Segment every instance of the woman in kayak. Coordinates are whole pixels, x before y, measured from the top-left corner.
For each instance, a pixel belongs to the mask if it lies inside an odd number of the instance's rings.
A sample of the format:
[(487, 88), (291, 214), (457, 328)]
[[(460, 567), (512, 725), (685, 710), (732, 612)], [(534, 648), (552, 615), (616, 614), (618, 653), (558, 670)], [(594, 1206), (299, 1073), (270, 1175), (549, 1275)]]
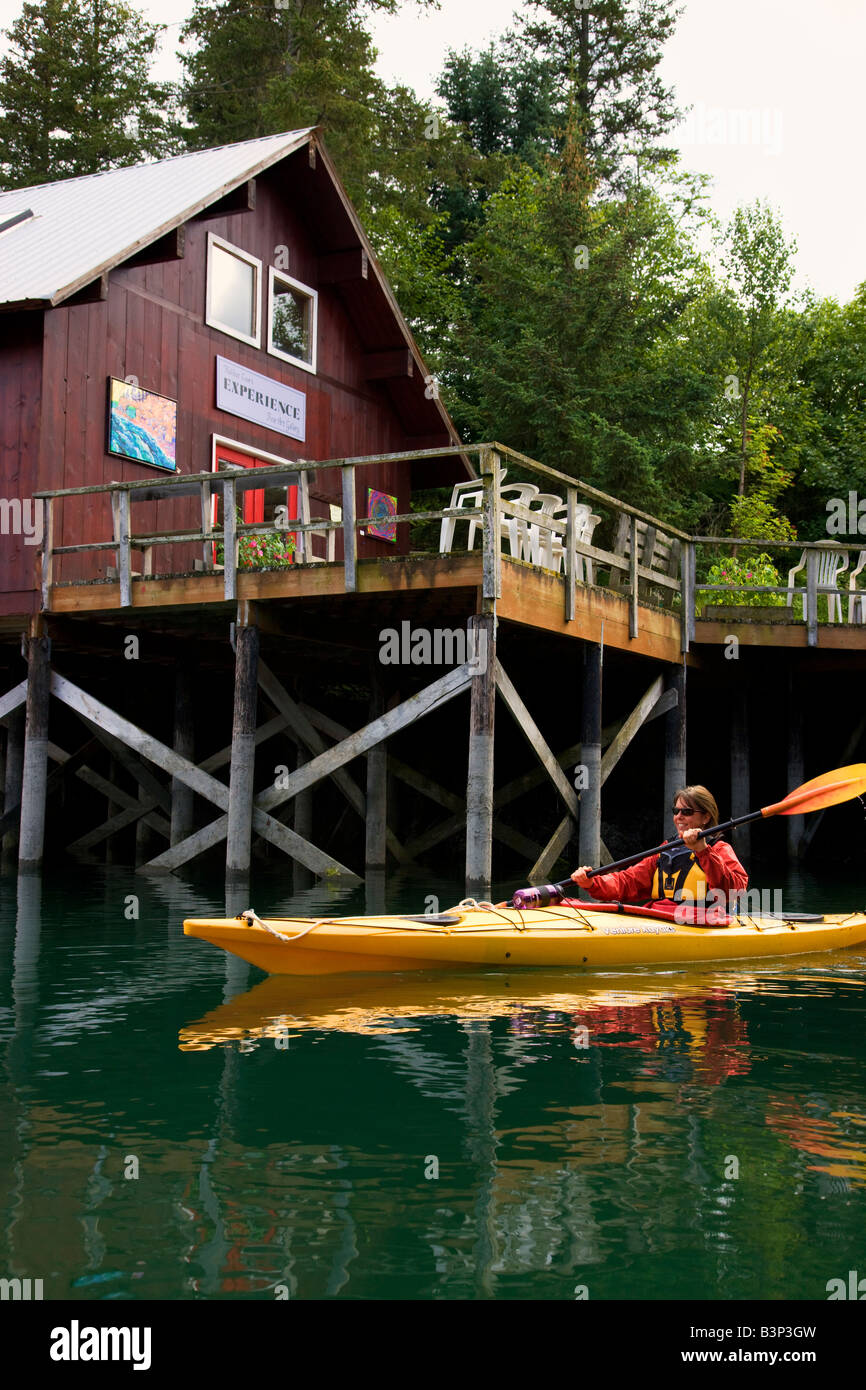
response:
[(675, 831), (684, 844), (649, 857), (624, 870), (588, 877), (590, 866), (579, 867), (570, 878), (597, 899), (633, 903), (664, 900), (699, 902), (707, 898), (718, 904), (723, 896), (728, 901), (748, 887), (748, 876), (732, 847), (723, 841), (711, 843), (702, 836), (703, 829), (719, 822), (718, 806), (710, 792), (703, 785), (690, 785), (675, 793), (673, 812)]

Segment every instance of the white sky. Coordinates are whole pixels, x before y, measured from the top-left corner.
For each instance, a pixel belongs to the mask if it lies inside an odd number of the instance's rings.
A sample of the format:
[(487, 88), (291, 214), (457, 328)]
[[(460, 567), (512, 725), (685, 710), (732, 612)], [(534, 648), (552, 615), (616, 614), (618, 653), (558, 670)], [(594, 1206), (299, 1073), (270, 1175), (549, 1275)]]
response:
[[(712, 207), (724, 219), (738, 203), (765, 196), (781, 211), (788, 234), (798, 238), (800, 283), (845, 301), (866, 277), (866, 183), (861, 139), (866, 128), (866, 0), (683, 0), (684, 11), (663, 59), (663, 79), (674, 87), (680, 106), (695, 108), (679, 140), (686, 164), (714, 176)], [(423, 13), (409, 0), (400, 16), (377, 19), (373, 27), (382, 77), (406, 83), (428, 99), (448, 48), (479, 48), (506, 28), (519, 5), (507, 0), (442, 0), (439, 12)], [(159, 76), (176, 77), (179, 71), (172, 57), (182, 18), (192, 7), (182, 0), (138, 0), (151, 20), (168, 24)], [(0, 28), (8, 27), (20, 11), (20, 0), (0, 0)]]

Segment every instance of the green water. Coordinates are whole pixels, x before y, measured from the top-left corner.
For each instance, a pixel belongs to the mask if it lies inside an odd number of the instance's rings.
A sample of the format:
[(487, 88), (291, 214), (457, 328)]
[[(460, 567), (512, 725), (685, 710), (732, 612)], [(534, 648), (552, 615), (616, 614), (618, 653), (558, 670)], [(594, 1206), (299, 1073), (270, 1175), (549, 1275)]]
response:
[[(291, 1299), (573, 1299), (585, 1290), (591, 1299), (826, 1299), (827, 1281), (866, 1271), (866, 1103), (863, 1056), (866, 950), (716, 970), (642, 971), (575, 977), (564, 971), (275, 981), (180, 932), (183, 915), (223, 915), (226, 903), (201, 881), (148, 881), (118, 868), (0, 881), (0, 1036), (3, 1056), (0, 1173), (3, 1277), (43, 1279), (45, 1299), (272, 1299), (283, 1290)], [(803, 873), (783, 879), (769, 869), (752, 882), (784, 887), (787, 908), (863, 908), (866, 898), (860, 877), (828, 886)], [(259, 913), (358, 911), (365, 897), (316, 891), (291, 899), (274, 873), (258, 878), (252, 900)], [(388, 909), (423, 911), (430, 895), (448, 907), (462, 895), (458, 884), (414, 878), (388, 884)]]

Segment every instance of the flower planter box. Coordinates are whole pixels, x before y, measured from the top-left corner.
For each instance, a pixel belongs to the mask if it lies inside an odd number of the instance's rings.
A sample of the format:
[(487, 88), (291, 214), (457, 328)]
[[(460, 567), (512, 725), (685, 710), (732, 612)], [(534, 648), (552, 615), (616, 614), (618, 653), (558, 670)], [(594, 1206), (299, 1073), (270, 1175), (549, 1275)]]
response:
[(713, 605), (705, 605), (698, 620), (716, 621), (765, 623), (767, 622), (782, 623), (801, 620), (793, 618), (791, 609), (787, 606)]

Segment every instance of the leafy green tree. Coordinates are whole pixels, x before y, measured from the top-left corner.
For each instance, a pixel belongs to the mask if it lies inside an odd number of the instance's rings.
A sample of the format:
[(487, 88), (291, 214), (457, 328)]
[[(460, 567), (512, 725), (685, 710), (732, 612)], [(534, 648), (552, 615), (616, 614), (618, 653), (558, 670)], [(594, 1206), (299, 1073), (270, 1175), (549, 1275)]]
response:
[(736, 378), (737, 453), (739, 466), (737, 494), (745, 494), (750, 438), (749, 415), (760, 392), (768, 393), (787, 369), (779, 351), (786, 342), (784, 313), (793, 276), (796, 243), (786, 241), (780, 219), (766, 204), (758, 202), (735, 210), (724, 241), (723, 266), (726, 276), (726, 292), (715, 301), (719, 322), (727, 339)]
[(678, 221), (674, 196), (634, 185), (627, 198), (600, 198), (575, 125), (567, 130), (562, 152), (541, 174), (524, 167), (487, 201), (480, 230), (467, 250), (466, 311), (453, 339), (459, 353), (446, 374), (446, 400), (472, 437), (497, 437), (546, 462), (618, 494), (658, 506), (672, 518), (690, 503), (690, 420), (695, 408), (696, 378), (683, 377), (657, 345), (677, 330), (700, 275), (700, 263), (687, 230)]
[(172, 153), (177, 146), (171, 119), (173, 90), (170, 84), (152, 82), (149, 72), (162, 26), (151, 25), (133, 8), (116, 0), (43, 0), (39, 4), (27, 3), (9, 31), (10, 51), (0, 59), (0, 176), (5, 187), (13, 188), (100, 171), (111, 166), (128, 165)]
[(862, 446), (866, 427), (866, 282), (862, 283), (849, 303), (841, 307), (835, 300), (825, 300), (808, 305), (802, 316), (797, 377), (808, 394), (809, 418), (792, 490), (791, 515), (796, 518), (801, 535), (809, 539), (819, 539), (826, 534), (827, 504), (832, 497), (845, 499), (853, 489), (860, 498), (866, 497), (866, 455)]

